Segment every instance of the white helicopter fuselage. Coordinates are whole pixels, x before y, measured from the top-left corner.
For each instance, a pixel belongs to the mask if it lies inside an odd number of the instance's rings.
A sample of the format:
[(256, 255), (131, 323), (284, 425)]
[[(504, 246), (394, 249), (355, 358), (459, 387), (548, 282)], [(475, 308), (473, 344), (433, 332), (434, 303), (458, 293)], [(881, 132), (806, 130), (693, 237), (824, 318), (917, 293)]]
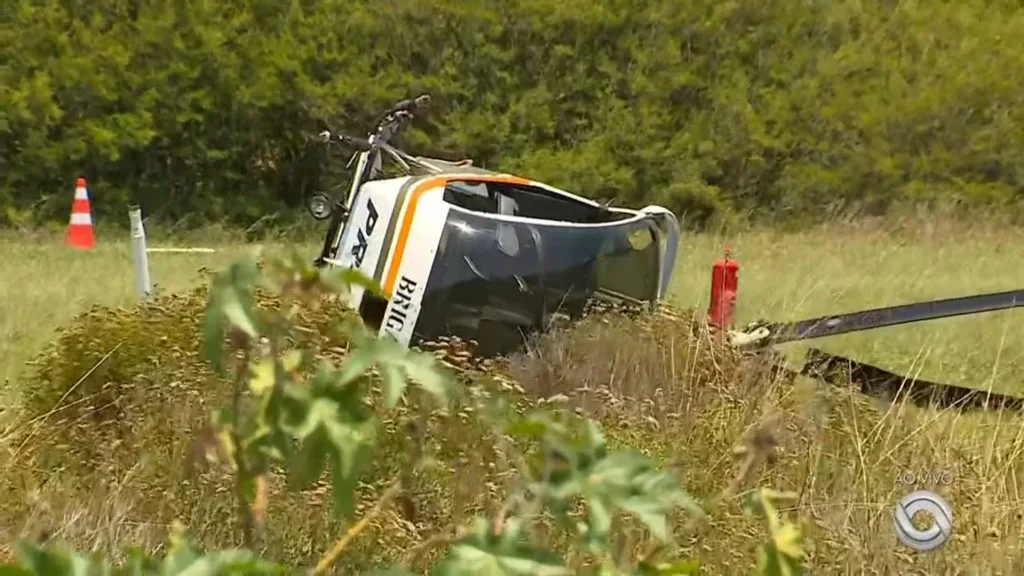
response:
[[(629, 299), (655, 302), (665, 296), (674, 266), (678, 242), (678, 223), (670, 211), (654, 205), (637, 211), (602, 205), (545, 184), (510, 175), (471, 169), (448, 169), (436, 174), (367, 181), (350, 197), (350, 212), (329, 265), (357, 269), (381, 286), (384, 301), (360, 287), (352, 287), (348, 302), (370, 326), (408, 346), (421, 337), (433, 337), (463, 330), (472, 338), (487, 321), (524, 330), (531, 324), (541, 324), (585, 284), (600, 292), (623, 294)], [(573, 269), (599, 258), (611, 253), (604, 266), (627, 266), (624, 272), (606, 271), (602, 277), (590, 268)], [(644, 249), (643, 256), (630, 257), (625, 240)], [(424, 311), (426, 296), (441, 310)], [(582, 252), (573, 252), (573, 242), (584, 246)], [(656, 245), (651, 252), (648, 246), (652, 240)]]

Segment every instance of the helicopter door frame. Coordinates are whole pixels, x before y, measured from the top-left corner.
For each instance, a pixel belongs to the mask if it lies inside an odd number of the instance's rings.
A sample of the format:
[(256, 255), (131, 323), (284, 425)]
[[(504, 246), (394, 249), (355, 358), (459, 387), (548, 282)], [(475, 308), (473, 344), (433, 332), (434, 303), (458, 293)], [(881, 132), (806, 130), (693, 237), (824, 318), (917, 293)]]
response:
[[(361, 193), (363, 186), (367, 183), (372, 182), (374, 177), (379, 173), (383, 165), (382, 157), (379, 150), (359, 151), (354, 158), (356, 165), (350, 185), (344, 201), (345, 213), (348, 217), (352, 217), (352, 209)], [(328, 253), (333, 255), (332, 259), (336, 260), (340, 257), (343, 244), (345, 240), (345, 233), (349, 226), (347, 220), (339, 225), (329, 245)], [(373, 156), (373, 163), (369, 170), (366, 169), (371, 155)], [(375, 136), (370, 135), (369, 142), (373, 145)], [(340, 216), (332, 215), (332, 221)], [(351, 159), (348, 166), (351, 166)]]
[(379, 329), (381, 335), (390, 334), (405, 346), (409, 345), (420, 314), (420, 309), (450, 211), (464, 212), (496, 221), (511, 223), (572, 228), (602, 228), (611, 225), (626, 225), (630, 221), (649, 220), (658, 239), (659, 262), (657, 295), (659, 300), (667, 294), (675, 264), (678, 246), (679, 226), (675, 215), (666, 208), (652, 205), (640, 210), (618, 208), (614, 211), (628, 215), (625, 219), (610, 223), (561, 222), (501, 213), (481, 213), (444, 201), (444, 189), (450, 181), (517, 184), (541, 188), (580, 202), (596, 206), (593, 202), (542, 183), (507, 174), (452, 173), (415, 177), (406, 183), (408, 191), (393, 208), (388, 228), (394, 239), (381, 248), (382, 269), (381, 287), (387, 302)]
[(655, 205), (650, 205), (643, 208), (639, 212), (653, 217), (656, 224), (655, 228), (659, 237), (663, 235), (667, 236), (663, 245), (659, 240), (659, 249), (661, 260), (660, 281), (658, 295), (658, 301), (662, 300), (667, 295), (670, 288), (672, 278), (677, 261), (680, 235), (680, 224), (674, 213), (664, 207)]

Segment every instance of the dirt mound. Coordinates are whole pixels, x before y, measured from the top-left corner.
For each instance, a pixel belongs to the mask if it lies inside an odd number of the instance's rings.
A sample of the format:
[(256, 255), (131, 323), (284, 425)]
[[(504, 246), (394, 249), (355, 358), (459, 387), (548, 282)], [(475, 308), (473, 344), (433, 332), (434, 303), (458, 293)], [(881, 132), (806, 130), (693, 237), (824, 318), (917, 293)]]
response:
[[(959, 565), (944, 556), (918, 561), (895, 555), (891, 534), (877, 524), (888, 522), (891, 501), (904, 489), (893, 482), (901, 470), (941, 469), (955, 475), (956, 484), (942, 488), (954, 504), (964, 539), (953, 544), (980, 564), (1008, 567), (1022, 553), (1012, 540), (986, 537), (986, 529), (1011, 536), (1017, 525), (1012, 515), (1000, 513), (1024, 470), (1024, 438), (1010, 429), (993, 432), (987, 415), (970, 421), (951, 414), (934, 414), (925, 420), (901, 407), (890, 409), (837, 389), (779, 383), (764, 364), (716, 344), (688, 312), (672, 310), (659, 314), (598, 313), (573, 327), (540, 337), (524, 352), (503, 360), (483, 361), (471, 357), (456, 342), (438, 343), (439, 353), (467, 379), (480, 383), (492, 380), (534, 402), (559, 403), (597, 417), (613, 443), (628, 443), (682, 469), (688, 490), (700, 497), (716, 494), (736, 473), (732, 451), (741, 437), (757, 424), (778, 448), (776, 459), (761, 472), (762, 482), (801, 494), (813, 570), (821, 573), (851, 565), (883, 564), (898, 571), (922, 561), (935, 571)], [(207, 546), (236, 544), (230, 486), (224, 476), (192, 467), (194, 439), (209, 421), (211, 411), (226, 404), (229, 385), (212, 374), (198, 354), (198, 336), (206, 300), (205, 288), (131, 309), (94, 309), (78, 318), (41, 354), (23, 391), (21, 425), (6, 437), (5, 474), (0, 483), (0, 541), (11, 542), (19, 535), (45, 532), (83, 548), (154, 547), (163, 541), (172, 520), (182, 520)], [(511, 463), (496, 447), (501, 443), (465, 413), (430, 419), (437, 467), (417, 477), (404, 504), (378, 522), (376, 532), (364, 535), (339, 569), (349, 572), (382, 559), (396, 560), (472, 512), (494, 506)], [(268, 557), (309, 565), (345, 528), (332, 518), (324, 486), (293, 494), (274, 480), (264, 541)], [(732, 504), (712, 525), (687, 536), (683, 546), (713, 570), (727, 573), (743, 569), (753, 556), (757, 530)], [(339, 358), (346, 353), (346, 340), (332, 329), (341, 305), (329, 303), (301, 312), (301, 337), (327, 357)], [(383, 439), (360, 495), (365, 503), (393, 471), (404, 449), (404, 433), (395, 422), (385, 422)]]

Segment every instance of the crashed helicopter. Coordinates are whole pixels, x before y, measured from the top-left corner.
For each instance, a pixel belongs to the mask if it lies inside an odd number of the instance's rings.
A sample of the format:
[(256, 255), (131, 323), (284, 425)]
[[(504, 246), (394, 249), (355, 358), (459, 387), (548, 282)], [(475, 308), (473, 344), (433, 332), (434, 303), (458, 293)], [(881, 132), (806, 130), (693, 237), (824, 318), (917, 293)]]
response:
[[(387, 112), (367, 139), (321, 132), (322, 140), (342, 142), (359, 150), (350, 162), (356, 166), (346, 199), (333, 202), (322, 193), (312, 196), (309, 209), (316, 219), (331, 219), (317, 264), (358, 269), (381, 286), (384, 297), (355, 287), (348, 300), (367, 324), (407, 345), (449, 334), (477, 342), (480, 354), (503, 353), (522, 345), (524, 336), (545, 328), (559, 317), (578, 318), (591, 298), (604, 298), (634, 303), (654, 304), (666, 294), (675, 262), (680, 227), (674, 215), (664, 207), (650, 206), (638, 211), (605, 206), (540, 182), (474, 167), (470, 161), (456, 163), (405, 154), (388, 143), (429, 100), (428, 95), (400, 103)], [(403, 177), (376, 179), (385, 153), (401, 167)]]
[[(324, 130), (319, 136), (323, 143), (338, 143), (355, 151), (348, 164), (353, 173), (345, 198), (333, 199), (320, 192), (310, 197), (308, 209), (315, 219), (329, 221), (321, 251), (314, 265), (357, 269), (381, 287), (380, 293), (353, 286), (347, 301), (368, 326), (408, 347), (450, 335), (474, 342), (480, 355), (498, 355), (519, 349), (531, 334), (544, 331), (560, 321), (580, 319), (589, 303), (596, 301), (655, 309), (667, 294), (676, 262), (680, 230), (678, 220), (668, 208), (652, 205), (636, 210), (602, 204), (529, 178), (482, 169), (468, 160), (453, 162), (409, 154), (390, 144), (417, 114), (430, 106), (429, 94), (398, 103), (383, 114), (366, 139)], [(778, 344), (908, 323), (1024, 306), (1023, 290), (911, 304), (786, 323), (758, 322), (736, 332), (719, 322), (710, 322), (736, 347), (764, 351)], [(862, 392), (892, 396), (906, 385), (905, 377), (812, 348), (801, 371), (783, 370), (837, 383), (859, 382)], [(1024, 399), (918, 380), (913, 383), (912, 400), (946, 405), (1024, 409)], [(401, 176), (383, 177), (384, 158), (398, 166)], [(713, 283), (727, 281), (726, 275), (713, 275)], [(723, 286), (712, 286), (713, 299)]]

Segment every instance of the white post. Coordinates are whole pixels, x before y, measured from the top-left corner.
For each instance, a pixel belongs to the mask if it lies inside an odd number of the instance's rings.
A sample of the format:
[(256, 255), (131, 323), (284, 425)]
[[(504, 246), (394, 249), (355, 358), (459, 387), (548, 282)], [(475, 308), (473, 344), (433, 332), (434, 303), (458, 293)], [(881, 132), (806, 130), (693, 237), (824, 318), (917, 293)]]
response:
[(131, 242), (137, 294), (138, 299), (141, 300), (148, 296), (151, 290), (145, 235), (142, 219), (141, 207), (137, 204), (131, 202), (128, 206), (131, 232)]

